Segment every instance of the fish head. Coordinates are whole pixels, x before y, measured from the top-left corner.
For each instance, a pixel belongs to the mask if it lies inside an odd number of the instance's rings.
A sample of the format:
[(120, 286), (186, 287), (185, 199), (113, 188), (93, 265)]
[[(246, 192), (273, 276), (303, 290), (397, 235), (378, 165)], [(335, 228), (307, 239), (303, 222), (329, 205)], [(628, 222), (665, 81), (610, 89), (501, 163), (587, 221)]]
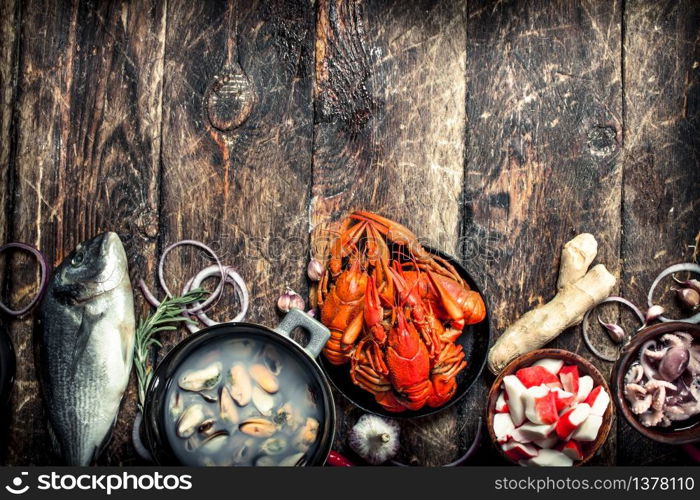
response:
[(82, 302), (115, 289), (128, 274), (128, 267), (126, 255), (119, 236), (113, 232), (107, 232), (79, 244), (72, 253), (67, 256), (55, 272), (56, 288), (67, 294), (74, 300)]

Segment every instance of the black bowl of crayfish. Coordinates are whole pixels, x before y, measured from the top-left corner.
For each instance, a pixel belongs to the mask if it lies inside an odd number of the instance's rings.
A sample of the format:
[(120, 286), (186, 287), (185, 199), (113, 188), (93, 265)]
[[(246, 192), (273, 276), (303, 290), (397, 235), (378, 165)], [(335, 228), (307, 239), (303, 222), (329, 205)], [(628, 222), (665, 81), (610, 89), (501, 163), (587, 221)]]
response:
[[(395, 234), (401, 233), (401, 241), (391, 241), (392, 233), (381, 243), (387, 246), (379, 253), (389, 257), (390, 265), (384, 266), (383, 278), (392, 282), (391, 302), (386, 296), (386, 289), (377, 290), (372, 264), (352, 262), (353, 257), (345, 254), (340, 262), (344, 269), (368, 273), (361, 331), (353, 344), (346, 344), (344, 335), (352, 331), (352, 321), (348, 319), (342, 342), (334, 345), (332, 337), (320, 358), (322, 367), (335, 388), (355, 405), (367, 412), (394, 418), (417, 418), (435, 414), (452, 406), (464, 397), (479, 377), (486, 363), (491, 337), (489, 308), (478, 284), (457, 259), (443, 252), (421, 245), (409, 229), (382, 217), (366, 212), (354, 212), (348, 219), (370, 217), (370, 224), (384, 225), (372, 233), (373, 239), (381, 238), (382, 230), (391, 223)], [(325, 303), (343, 300), (331, 296), (335, 287), (340, 288), (343, 284), (339, 275), (332, 285), (322, 279), (319, 287), (325, 287), (326, 295), (317, 292), (321, 320), (333, 333), (334, 325), (343, 314)], [(449, 286), (457, 288), (453, 281), (459, 283), (461, 290), (476, 297), (478, 302), (478, 317), (459, 321), (445, 321), (445, 326), (437, 320), (450, 316), (447, 311), (462, 307), (467, 300), (448, 291)], [(428, 288), (442, 293), (439, 304), (426, 300)], [(361, 252), (365, 252), (365, 242), (356, 240), (352, 243)], [(372, 326), (378, 322), (385, 326), (376, 333)], [(407, 377), (411, 384), (402, 386)], [(427, 364), (428, 376), (424, 373)]]

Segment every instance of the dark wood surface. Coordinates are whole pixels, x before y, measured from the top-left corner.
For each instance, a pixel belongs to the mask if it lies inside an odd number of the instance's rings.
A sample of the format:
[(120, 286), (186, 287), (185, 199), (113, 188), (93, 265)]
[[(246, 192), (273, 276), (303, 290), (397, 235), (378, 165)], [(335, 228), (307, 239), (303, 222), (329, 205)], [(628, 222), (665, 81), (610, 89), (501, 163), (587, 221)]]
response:
[[(619, 278), (619, 292), (641, 304), (655, 274), (668, 264), (692, 259), (699, 232), (700, 4), (693, 0), (486, 1), (259, 1), (67, 1), (0, 0), (0, 240), (32, 242), (56, 264), (80, 241), (106, 229), (118, 231), (125, 243), (133, 276), (154, 284), (156, 262), (165, 245), (186, 237), (209, 242), (242, 273), (251, 288), (250, 320), (272, 325), (279, 318), (273, 304), (287, 285), (306, 295), (305, 263), (326, 250), (332, 223), (354, 208), (378, 211), (412, 228), (427, 244), (458, 256), (486, 290), (496, 335), (529, 308), (553, 297), (561, 244), (580, 231), (594, 232), (600, 244), (599, 259)], [(36, 372), (31, 317), (8, 322), (18, 358), (17, 379), (4, 431), (3, 464), (52, 464)], [(436, 466), (458, 457), (473, 437), (493, 377), (487, 374), (458, 407), (431, 418), (402, 422), (402, 461)], [(653, 444), (619, 421), (594, 464), (676, 464), (689, 462), (680, 449)], [(100, 464), (139, 464), (129, 440), (135, 409), (135, 387), (132, 380), (110, 445)], [(3, 297), (15, 304), (27, 299), (38, 279), (37, 271), (22, 255), (0, 261)], [(174, 290), (205, 263), (199, 256), (184, 249), (168, 261)], [(335, 448), (345, 451), (347, 430), (362, 413), (336, 394), (339, 418)], [(551, 343), (591, 358), (575, 328)], [(485, 438), (475, 464), (502, 463)], [(187, 334), (181, 332), (167, 339), (158, 357)], [(137, 293), (139, 315), (149, 311)], [(606, 376), (612, 365), (594, 361)]]

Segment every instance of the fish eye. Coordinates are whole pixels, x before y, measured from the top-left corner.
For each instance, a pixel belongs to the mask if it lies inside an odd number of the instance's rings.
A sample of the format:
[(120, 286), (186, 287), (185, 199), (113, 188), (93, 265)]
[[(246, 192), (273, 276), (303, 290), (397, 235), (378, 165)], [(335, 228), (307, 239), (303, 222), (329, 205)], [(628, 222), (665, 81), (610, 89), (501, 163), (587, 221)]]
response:
[(84, 252), (80, 251), (75, 254), (71, 261), (71, 265), (74, 267), (81, 265), (84, 259)]

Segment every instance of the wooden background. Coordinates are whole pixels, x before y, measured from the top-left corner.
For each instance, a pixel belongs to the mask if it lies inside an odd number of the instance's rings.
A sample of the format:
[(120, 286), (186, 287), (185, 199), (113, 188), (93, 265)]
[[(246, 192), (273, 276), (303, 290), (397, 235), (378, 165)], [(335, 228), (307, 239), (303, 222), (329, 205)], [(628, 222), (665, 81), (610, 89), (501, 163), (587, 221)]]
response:
[[(271, 325), (279, 320), (273, 304), (286, 285), (306, 293), (305, 266), (310, 255), (323, 249), (326, 224), (359, 207), (377, 211), (406, 224), (432, 245), (459, 256), (487, 290), (496, 335), (523, 312), (553, 296), (561, 244), (580, 231), (593, 232), (600, 242), (599, 260), (620, 277), (619, 292), (641, 303), (654, 276), (666, 265), (691, 259), (699, 233), (700, 151), (700, 2), (643, 0), (421, 1), (212, 1), (164, 0), (104, 1), (0, 0), (0, 241), (23, 241), (36, 245), (56, 264), (80, 241), (107, 229), (119, 231), (127, 247), (133, 276), (152, 282), (159, 253), (169, 242), (190, 237), (211, 243), (248, 281), (253, 296), (249, 319)], [(52, 464), (36, 374), (31, 318), (8, 322), (19, 362), (10, 411), (4, 418), (3, 464)], [(457, 457), (472, 438), (492, 376), (487, 374), (459, 407), (434, 418), (403, 423), (403, 460), (436, 466)], [(672, 464), (689, 462), (682, 450), (650, 443), (619, 421), (595, 464)], [(16, 254), (0, 265), (3, 298), (16, 304), (30, 296), (38, 279), (36, 268)], [(139, 464), (129, 440), (136, 395), (131, 382), (110, 447), (100, 459), (101, 464)], [(204, 263), (185, 250), (172, 258), (168, 275), (189, 277)], [(339, 424), (336, 448), (345, 450), (344, 436), (360, 413), (338, 395)], [(577, 330), (564, 333), (554, 344), (588, 355)], [(500, 463), (486, 439), (474, 464)], [(185, 335), (183, 331), (166, 342), (166, 349)], [(607, 373), (611, 364), (596, 363)]]

